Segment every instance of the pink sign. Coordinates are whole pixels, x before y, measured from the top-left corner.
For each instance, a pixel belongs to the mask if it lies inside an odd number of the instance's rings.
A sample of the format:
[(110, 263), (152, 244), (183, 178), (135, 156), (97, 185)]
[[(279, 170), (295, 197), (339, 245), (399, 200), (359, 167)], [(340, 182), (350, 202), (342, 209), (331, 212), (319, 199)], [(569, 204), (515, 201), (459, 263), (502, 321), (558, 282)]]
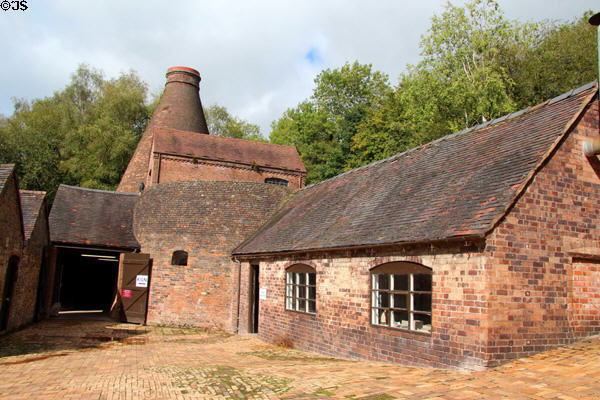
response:
[(125, 298), (131, 298), (132, 294), (131, 290), (125, 289), (123, 289), (122, 293), (122, 297)]

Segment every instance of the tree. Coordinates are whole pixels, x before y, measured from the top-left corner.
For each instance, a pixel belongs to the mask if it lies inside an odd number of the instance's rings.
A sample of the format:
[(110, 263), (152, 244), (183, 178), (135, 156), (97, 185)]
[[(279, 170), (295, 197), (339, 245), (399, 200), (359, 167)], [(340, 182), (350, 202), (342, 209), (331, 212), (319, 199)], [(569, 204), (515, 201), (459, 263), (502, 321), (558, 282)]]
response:
[(592, 13), (588, 11), (582, 17), (563, 23), (555, 21), (518, 25), (514, 32), (518, 40), (510, 41), (505, 51), (501, 54), (502, 62), (514, 83), (512, 95), (519, 109), (534, 105), (561, 94), (567, 91), (597, 79), (597, 50), (596, 29), (587, 22)]
[(64, 183), (93, 188), (114, 189), (123, 173), (149, 118), (148, 108), (145, 103), (146, 97), (146, 84), (141, 81), (133, 71), (114, 79), (104, 80), (102, 72), (80, 64), (66, 88), (50, 97), (31, 101), (15, 101), (15, 112), (0, 125), (0, 162), (17, 163), (20, 184), (22, 188), (47, 191), (51, 199), (59, 183)]
[(206, 118), (210, 134), (218, 136), (237, 138), (262, 142), (266, 142), (266, 139), (261, 135), (259, 126), (230, 115), (227, 109), (214, 103), (206, 111)]
[(351, 158), (351, 144), (359, 126), (367, 116), (370, 109), (378, 106), (383, 100), (389, 88), (387, 75), (373, 70), (371, 65), (365, 65), (355, 62), (334, 70), (326, 69), (315, 78), (315, 88), (310, 99), (302, 102), (296, 108), (287, 110), (281, 118), (273, 123), (270, 138), (272, 143), (291, 145), (296, 146), (307, 168), (307, 183), (319, 181), (336, 175), (347, 169)]

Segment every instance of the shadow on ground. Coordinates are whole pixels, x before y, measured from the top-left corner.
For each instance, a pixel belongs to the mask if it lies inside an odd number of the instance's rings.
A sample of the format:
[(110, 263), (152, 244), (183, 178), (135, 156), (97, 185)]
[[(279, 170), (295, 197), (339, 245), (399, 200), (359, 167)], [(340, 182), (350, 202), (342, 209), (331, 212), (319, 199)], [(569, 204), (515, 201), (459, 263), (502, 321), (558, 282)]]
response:
[[(71, 313), (40, 322), (23, 330), (11, 333), (0, 337), (0, 365), (4, 365), (29, 362), (46, 358), (63, 356), (72, 351), (81, 351), (104, 347), (108, 344), (115, 343), (131, 344), (138, 343), (144, 343), (147, 339), (142, 336), (147, 333), (146, 327), (130, 324), (125, 324), (112, 320), (103, 314)], [(33, 357), (10, 362), (7, 357), (32, 355)]]

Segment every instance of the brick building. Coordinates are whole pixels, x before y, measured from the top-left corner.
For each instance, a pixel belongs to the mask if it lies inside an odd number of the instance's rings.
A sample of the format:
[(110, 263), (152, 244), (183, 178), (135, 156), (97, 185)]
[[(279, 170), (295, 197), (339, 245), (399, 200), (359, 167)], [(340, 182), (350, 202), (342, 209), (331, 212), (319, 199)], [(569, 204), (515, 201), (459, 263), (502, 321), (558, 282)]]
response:
[(46, 261), (49, 239), (45, 192), (19, 190), (18, 181), (14, 164), (0, 164), (0, 231), (0, 288), (2, 292), (2, 300), (0, 304), (0, 331), (8, 331), (17, 329), (49, 314), (51, 305), (47, 301), (52, 290), (52, 273)]
[[(446, 137), (308, 187), (298, 192), (260, 231), (233, 251), (233, 256), (241, 262), (243, 276), (248, 277), (254, 269), (260, 274), (259, 335), (268, 342), (289, 341), (298, 347), (328, 355), (437, 366), (487, 367), (571, 342), (583, 336), (600, 332), (600, 170), (596, 152), (583, 153), (582, 145), (595, 139), (598, 147), (599, 124), (597, 86), (590, 84), (528, 109)], [(251, 283), (242, 287), (239, 331), (253, 328), (256, 317), (247, 307), (256, 300)]]
[[(165, 89), (153, 116), (133, 155), (116, 192), (94, 190), (61, 185), (56, 196), (50, 218), (52, 243), (55, 249), (55, 264), (61, 278), (60, 301), (62, 310), (87, 309), (122, 311), (137, 307), (135, 319), (155, 324), (209, 325), (235, 332), (237, 325), (237, 296), (239, 284), (239, 265), (231, 260), (230, 251), (256, 230), (298, 189), (304, 187), (306, 171), (295, 147), (277, 145), (209, 135), (199, 95), (200, 74), (191, 68), (174, 67), (168, 69)], [(118, 263), (122, 254), (140, 252), (149, 256), (148, 271), (134, 276), (149, 276), (148, 293), (138, 293), (127, 287), (127, 262)], [(147, 305), (134, 301), (145, 296), (149, 299)]]
[[(529, 108), (304, 188), (305, 170), (295, 148), (209, 136), (198, 93), (199, 73), (186, 67), (169, 68), (165, 91), (115, 193), (60, 186), (51, 215), (52, 242), (64, 254), (57, 261), (64, 282), (80, 282), (64, 271), (96, 270), (111, 263), (109, 297), (125, 311), (137, 307), (137, 318), (152, 324), (213, 326), (234, 332), (256, 332), (268, 342), (289, 341), (297, 347), (329, 355), (436, 366), (487, 367), (567, 343), (600, 331), (600, 229), (596, 223), (600, 210), (600, 168), (598, 142), (584, 155), (582, 145), (599, 138), (598, 86), (591, 84)], [(144, 263), (146, 272), (125, 272)], [(84, 255), (96, 264), (80, 264)], [(83, 272), (85, 280), (98, 276)], [(73, 288), (73, 303), (80, 299)]]

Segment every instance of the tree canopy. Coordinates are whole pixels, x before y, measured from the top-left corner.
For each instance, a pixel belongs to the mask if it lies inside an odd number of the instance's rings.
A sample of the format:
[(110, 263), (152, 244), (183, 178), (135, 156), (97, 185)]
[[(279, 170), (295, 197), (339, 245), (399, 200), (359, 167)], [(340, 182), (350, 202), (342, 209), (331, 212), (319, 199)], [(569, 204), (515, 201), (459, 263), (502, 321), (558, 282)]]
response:
[(259, 126), (248, 122), (237, 117), (231, 115), (225, 107), (214, 104), (205, 110), (205, 114), (210, 134), (212, 135), (250, 140), (262, 142), (266, 142), (266, 139), (261, 135)]
[[(523, 23), (507, 20), (495, 0), (470, 0), (462, 8), (448, 3), (441, 14), (433, 16), (430, 27), (420, 42), (422, 60), (416, 65), (409, 65), (394, 87), (389, 87), (385, 76), (368, 65), (346, 64), (340, 69), (322, 71), (315, 81), (316, 86), (311, 97), (288, 111), (272, 125), (271, 142), (296, 145), (308, 170), (307, 182), (319, 181), (343, 171), (381, 159), (449, 134), (544, 101), (595, 79), (597, 70), (595, 29), (587, 23), (590, 13), (569, 22), (546, 21), (537, 23)], [(365, 79), (356, 79), (358, 74)]]
[(101, 71), (80, 64), (66, 88), (50, 97), (31, 101), (15, 101), (15, 112), (0, 124), (0, 162), (16, 163), (21, 188), (47, 191), (51, 198), (60, 183), (103, 189), (114, 189), (127, 165), (148, 120), (150, 111), (146, 103), (147, 86), (139, 78), (135, 72), (123, 73), (117, 78), (106, 80)]

